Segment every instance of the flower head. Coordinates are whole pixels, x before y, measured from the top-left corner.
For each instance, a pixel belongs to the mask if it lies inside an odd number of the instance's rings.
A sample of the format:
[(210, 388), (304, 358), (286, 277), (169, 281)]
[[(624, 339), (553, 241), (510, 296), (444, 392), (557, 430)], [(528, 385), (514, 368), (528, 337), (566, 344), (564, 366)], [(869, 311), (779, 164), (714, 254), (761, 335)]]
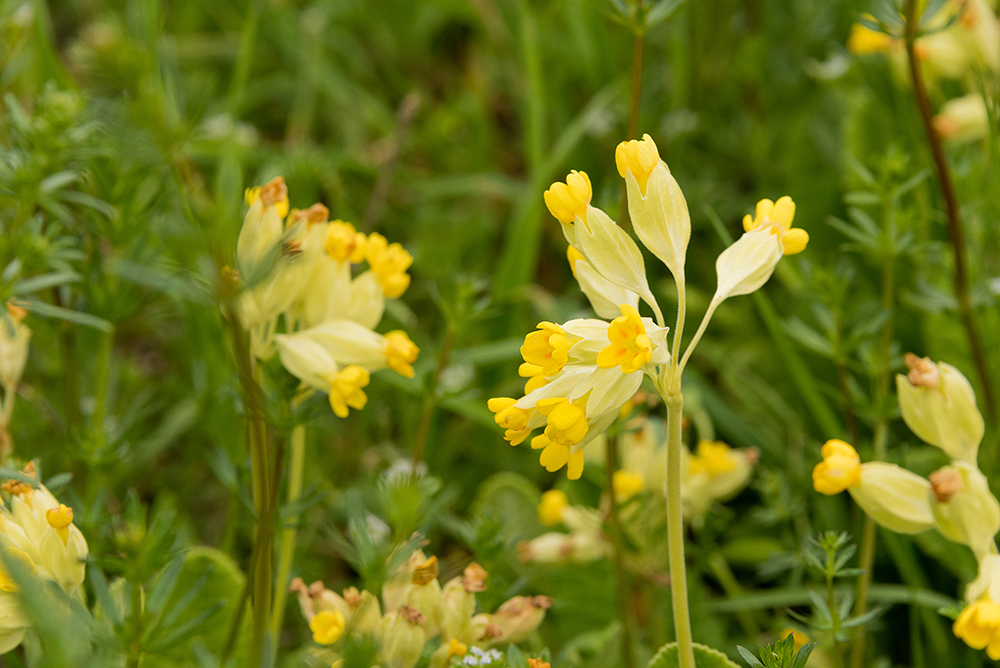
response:
[(979, 650), (985, 649), (992, 660), (1000, 660), (1000, 604), (990, 600), (976, 600), (961, 611), (953, 626), (954, 635), (973, 648)]
[(789, 196), (784, 196), (773, 202), (767, 198), (758, 202), (754, 216), (746, 215), (743, 221), (744, 230), (748, 232), (757, 229), (767, 229), (773, 234), (777, 235), (781, 242), (784, 256), (796, 254), (804, 250), (808, 242), (809, 236), (805, 230), (791, 227), (795, 212), (795, 204)]
[(410, 339), (406, 333), (400, 330), (395, 330), (385, 335), (386, 343), (385, 351), (387, 366), (401, 375), (408, 378), (413, 378), (415, 374), (412, 365), (416, 360), (419, 352), (419, 348)]
[(325, 610), (315, 615), (309, 623), (309, 627), (313, 634), (313, 638), (316, 643), (323, 645), (331, 645), (335, 643), (340, 639), (344, 632), (346, 624), (345, 617), (341, 612), (334, 610), (333, 611)]
[(608, 329), (609, 345), (600, 352), (597, 358), (597, 365), (601, 368), (612, 368), (620, 365), (622, 373), (631, 373), (640, 369), (652, 360), (652, 344), (641, 319), (635, 308), (628, 304), (621, 304), (621, 316), (612, 321)]
[(536, 331), (527, 335), (524, 343), (520, 349), (522, 356), (526, 362), (540, 368), (544, 376), (553, 376), (560, 372), (567, 363), (569, 350), (572, 345), (578, 338), (572, 338), (558, 325), (548, 322), (540, 322)]
[(645, 195), (648, 180), (655, 167), (661, 162), (657, 146), (649, 134), (644, 134), (642, 141), (632, 140), (621, 142), (616, 149), (615, 158), (618, 171), (621, 177), (625, 178), (627, 172), (632, 174), (638, 185), (640, 192)]
[(364, 234), (356, 231), (352, 224), (337, 220), (330, 223), (328, 227), (325, 243), (325, 251), (333, 259), (339, 262), (359, 263), (365, 258), (367, 249), (366, 244), (367, 239)]
[(351, 365), (339, 371), (330, 379), (329, 400), (334, 412), (338, 417), (345, 418), (349, 415), (348, 407), (360, 410), (364, 408), (367, 403), (367, 397), (362, 389), (368, 385), (370, 380), (370, 375), (366, 368), (356, 365)]
[(585, 172), (579, 172), (574, 170), (567, 177), (565, 183), (559, 182), (554, 183), (543, 194), (545, 204), (552, 215), (563, 224), (572, 224), (577, 217), (586, 222), (587, 217), (587, 209), (592, 197), (592, 189), (590, 180)]
[(400, 297), (410, 285), (410, 276), (405, 272), (413, 262), (412, 256), (398, 243), (389, 244), (383, 235), (373, 233), (367, 237), (366, 250), (366, 257), (371, 269), (377, 276), (380, 284), (386, 297), (391, 299)]
[(818, 492), (828, 495), (838, 494), (849, 488), (859, 486), (861, 482), (861, 467), (860, 458), (855, 449), (844, 441), (834, 439), (826, 442), (821, 451), (824, 460), (815, 466), (812, 474), (814, 487)]

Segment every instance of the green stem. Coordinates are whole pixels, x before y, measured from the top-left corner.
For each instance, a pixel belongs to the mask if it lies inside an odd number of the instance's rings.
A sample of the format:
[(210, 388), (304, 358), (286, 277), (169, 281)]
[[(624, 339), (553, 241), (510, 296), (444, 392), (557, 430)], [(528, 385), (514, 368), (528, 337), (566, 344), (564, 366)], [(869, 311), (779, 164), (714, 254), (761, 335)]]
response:
[(834, 563), (834, 552), (830, 551), (827, 556), (827, 571), (826, 575), (827, 587), (827, 603), (832, 619), (832, 627), (830, 631), (831, 637), (831, 650), (834, 664), (839, 668), (844, 668), (844, 663), (837, 638), (840, 628), (841, 622), (836, 601), (834, 585), (834, 574), (836, 570)]
[(672, 363), (676, 364), (680, 352), (680, 348), (686, 316), (686, 298), (685, 277), (682, 270), (681, 276), (675, 277), (678, 299), (678, 309), (672, 345), (672, 353), (671, 357)]
[(721, 302), (713, 299), (700, 324), (694, 336), (688, 346), (678, 366), (678, 380), (697, 344), (699, 343), (715, 311)]
[(679, 390), (663, 397), (667, 407), (668, 424), (667, 473), (667, 521), (669, 569), (676, 637), (678, 645), (680, 668), (695, 668), (687, 590), (681, 491), (681, 463), (683, 398)]
[[(281, 533), (272, 619), (272, 637), (277, 638), (282, 627), (289, 577), (294, 560), (298, 516), (289, 516), (288, 525)], [(287, 501), (290, 506), (301, 497), (303, 478), (305, 453), (305, 439), (306, 431), (304, 425), (296, 425), (292, 431), (290, 445), (290, 457)]]
[(614, 487), (614, 474), (618, 467), (617, 437), (609, 433), (606, 438), (606, 486), (610, 498), (608, 522), (610, 527), (613, 549), (613, 558), (620, 618), (622, 625), (621, 635), (623, 668), (634, 668), (635, 662), (632, 634), (632, 626), (626, 574), (623, 557), (623, 534), (618, 505)]
[[(273, 529), (271, 507), (271, 487), (266, 426), (263, 417), (262, 408), (259, 404), (251, 409), (249, 431), (254, 505), (257, 512), (256, 546), (257, 552), (254, 579), (252, 606), (253, 628), (250, 665), (259, 666), (269, 639), (272, 583), (272, 553)], [(259, 394), (261, 373), (258, 365), (253, 365), (253, 377), (255, 389)]]

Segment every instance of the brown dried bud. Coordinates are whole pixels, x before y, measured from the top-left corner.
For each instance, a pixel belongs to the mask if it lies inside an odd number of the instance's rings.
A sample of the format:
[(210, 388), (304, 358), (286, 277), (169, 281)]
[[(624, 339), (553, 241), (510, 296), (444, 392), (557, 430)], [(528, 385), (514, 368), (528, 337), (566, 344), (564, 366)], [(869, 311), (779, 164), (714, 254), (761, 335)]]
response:
[(503, 631), (499, 625), (493, 622), (489, 622), (486, 626), (483, 633), (482, 640), (490, 640), (502, 637)]
[(485, 579), (489, 574), (480, 566), (473, 561), (463, 572), (463, 586), (467, 592), (482, 592), (486, 590)]
[(963, 482), (961, 474), (957, 470), (946, 468), (930, 474), (929, 478), (932, 492), (939, 503), (947, 503), (957, 494), (963, 490)]
[(342, 591), (344, 599), (352, 609), (356, 608), (361, 603), (362, 597), (358, 589), (354, 587), (350, 587)]
[(309, 226), (325, 222), (329, 219), (329, 209), (321, 203), (317, 203), (304, 210), (297, 210), (292, 211), (289, 217), (288, 224), (291, 225), (303, 220), (305, 220)]
[(432, 556), (423, 563), (417, 566), (412, 575), (412, 583), (419, 585), (424, 585), (437, 578), (439, 570), (438, 560), (436, 556)]
[(413, 624), (422, 626), (426, 620), (425, 615), (415, 608), (404, 604), (398, 611), (401, 618)]
[(904, 361), (909, 370), (907, 378), (911, 385), (917, 387), (925, 387), (933, 389), (940, 389), (940, 371), (938, 365), (933, 362), (927, 357), (921, 358), (912, 353), (907, 353), (904, 357)]
[(531, 603), (534, 607), (545, 610), (551, 607), (553, 603), (552, 598), (544, 595), (540, 595), (532, 598)]
[(18, 305), (10, 301), (6, 302), (6, 306), (8, 313), (16, 322), (20, 322), (26, 317), (29, 312), (27, 308)]
[(277, 204), (288, 199), (288, 190), (283, 177), (277, 177), (261, 188), (260, 195), (261, 201), (268, 206)]

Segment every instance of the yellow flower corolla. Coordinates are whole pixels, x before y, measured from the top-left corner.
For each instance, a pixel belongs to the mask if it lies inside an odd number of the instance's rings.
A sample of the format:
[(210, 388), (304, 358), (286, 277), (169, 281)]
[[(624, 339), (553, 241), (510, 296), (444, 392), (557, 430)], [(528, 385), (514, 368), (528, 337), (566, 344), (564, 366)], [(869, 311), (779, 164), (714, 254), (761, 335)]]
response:
[(569, 337), (561, 326), (548, 322), (539, 322), (537, 330), (527, 335), (520, 351), (523, 358), (527, 363), (540, 367), (545, 376), (553, 376), (559, 373), (567, 363), (569, 350), (578, 339)]
[(417, 360), (419, 349), (403, 330), (394, 330), (385, 335), (386, 342), (385, 353), (387, 366), (401, 375), (408, 378), (413, 378), (415, 374), (412, 364)]
[(612, 479), (612, 486), (616, 499), (620, 501), (625, 501), (642, 492), (645, 488), (646, 481), (645, 476), (639, 473), (625, 470), (619, 470), (614, 472)]
[(789, 196), (784, 196), (773, 202), (767, 198), (757, 202), (755, 216), (746, 215), (743, 220), (744, 230), (748, 232), (755, 229), (765, 229), (770, 228), (771, 234), (777, 234), (782, 245), (784, 255), (791, 255), (799, 253), (805, 249), (809, 239), (808, 233), (800, 228), (791, 228), (795, 213), (795, 204)]
[(599, 352), (596, 362), (598, 367), (606, 369), (620, 366), (623, 373), (634, 373), (652, 360), (652, 344), (641, 319), (635, 308), (628, 304), (621, 304), (622, 315), (611, 322), (608, 331), (609, 345)]
[(592, 189), (590, 180), (586, 172), (580, 172), (573, 170), (567, 177), (565, 183), (561, 182), (554, 183), (543, 194), (544, 201), (551, 214), (562, 223), (571, 224), (578, 217), (585, 222), (587, 217), (587, 207), (592, 198)]
[(582, 441), (589, 429), (585, 408), (585, 400), (571, 402), (565, 398), (553, 398), (539, 401), (536, 407), (537, 411), (548, 418), (544, 433), (532, 439), (531, 445), (532, 449), (541, 449), (540, 464), (550, 472), (555, 472), (568, 464), (567, 474), (569, 479), (577, 479), (582, 475), (584, 460), (582, 448), (572, 452), (572, 447)]
[(658, 149), (650, 135), (644, 134), (642, 140), (633, 140), (621, 142), (616, 149), (615, 158), (618, 171), (621, 177), (625, 178), (626, 172), (630, 171), (638, 184), (641, 193), (645, 196), (648, 179), (653, 170), (660, 161)]
[(537, 510), (539, 521), (546, 526), (554, 526), (562, 523), (562, 512), (569, 504), (567, 495), (561, 490), (553, 489), (543, 493), (539, 504)]
[(366, 245), (367, 237), (362, 233), (356, 231), (352, 224), (338, 220), (331, 222), (328, 228), (325, 243), (325, 250), (330, 257), (339, 262), (349, 261), (353, 263), (359, 263), (365, 258), (367, 249)]
[(832, 439), (825, 443), (821, 451), (824, 460), (814, 468), (812, 475), (814, 487), (816, 491), (826, 495), (834, 495), (861, 484), (861, 470), (860, 457), (854, 448), (842, 440)]
[(351, 365), (336, 373), (331, 380), (329, 392), (329, 401), (334, 412), (338, 417), (345, 418), (349, 415), (349, 407), (358, 410), (363, 409), (367, 403), (367, 397), (362, 388), (368, 385), (370, 381), (370, 374), (366, 368), (356, 365)]
[(497, 424), (507, 430), (504, 437), (513, 446), (520, 445), (532, 431), (527, 427), (533, 411), (516, 407), (516, 399), (503, 397), (501, 398), (491, 398), (488, 402), (488, 407), (490, 411), (495, 413), (494, 419)]
[(697, 447), (695, 456), (690, 459), (689, 470), (690, 474), (705, 473), (710, 476), (715, 476), (735, 470), (737, 464), (735, 454), (730, 446), (720, 441), (700, 441)]
[(405, 272), (413, 262), (412, 256), (398, 243), (389, 244), (383, 235), (373, 233), (367, 237), (366, 248), (366, 258), (371, 269), (377, 276), (386, 298), (399, 298), (410, 285), (410, 276)]
[(453, 638), (449, 641), (447, 658), (449, 659), (454, 656), (463, 657), (467, 652), (467, 646), (460, 642), (455, 638)]
[(954, 634), (972, 648), (979, 650), (986, 649), (990, 658), (994, 660), (1000, 660), (1000, 604), (986, 599), (981, 599), (970, 604), (960, 613), (953, 625)]
[(288, 215), (289, 207), (288, 189), (283, 177), (278, 176), (263, 186), (249, 188), (245, 192), (245, 201), (248, 206), (253, 206), (259, 199), (265, 208), (274, 206), (279, 217), (284, 218)]
[(45, 517), (48, 524), (55, 529), (62, 540), (64, 545), (67, 543), (69, 532), (68, 527), (73, 523), (73, 513), (72, 509), (62, 503), (57, 508), (53, 508), (46, 510)]
[(524, 393), (528, 394), (534, 390), (545, 385), (548, 381), (546, 378), (542, 367), (528, 362), (523, 362), (519, 367), (518, 372), (519, 376), (530, 379), (525, 383)]
[(335, 643), (340, 639), (344, 632), (346, 624), (345, 616), (339, 610), (323, 610), (315, 615), (309, 623), (310, 629), (313, 634), (313, 640), (317, 643), (323, 645), (331, 645)]
[[(890, 52), (898, 42), (889, 35), (880, 31), (876, 31), (861, 23), (854, 23), (851, 28), (847, 43), (847, 47), (850, 52), (856, 55), (866, 55)], [(867, 18), (874, 20), (869, 14)]]

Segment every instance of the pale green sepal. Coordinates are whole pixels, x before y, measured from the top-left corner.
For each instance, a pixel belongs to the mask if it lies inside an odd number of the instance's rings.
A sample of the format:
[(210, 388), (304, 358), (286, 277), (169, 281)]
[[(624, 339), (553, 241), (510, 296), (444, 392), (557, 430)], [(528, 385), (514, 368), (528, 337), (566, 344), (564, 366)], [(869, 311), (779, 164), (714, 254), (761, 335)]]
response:
[(952, 458), (975, 464), (979, 445), (983, 437), (985, 428), (984, 421), (976, 405), (975, 392), (967, 379), (955, 366), (939, 361), (939, 388), (912, 385), (905, 375), (897, 375), (897, 389), (902, 416), (908, 427), (922, 440), (941, 449)]
[(602, 277), (613, 283), (636, 293), (645, 299), (650, 295), (642, 254), (634, 240), (602, 211), (588, 205), (586, 224), (578, 218), (575, 227), (580, 250), (586, 259)]
[(935, 526), (930, 500), (930, 482), (925, 478), (893, 464), (881, 462), (868, 462), (861, 466), (861, 485), (847, 488), (852, 497), (865, 513), (877, 523), (895, 532), (911, 534), (928, 530)]
[(690, 214), (682, 191), (662, 160), (653, 169), (647, 182), (646, 195), (642, 195), (636, 180), (630, 171), (626, 171), (625, 178), (628, 194), (629, 214), (637, 236), (648, 249), (667, 266), (677, 281), (683, 281), (686, 255), (691, 233)]

